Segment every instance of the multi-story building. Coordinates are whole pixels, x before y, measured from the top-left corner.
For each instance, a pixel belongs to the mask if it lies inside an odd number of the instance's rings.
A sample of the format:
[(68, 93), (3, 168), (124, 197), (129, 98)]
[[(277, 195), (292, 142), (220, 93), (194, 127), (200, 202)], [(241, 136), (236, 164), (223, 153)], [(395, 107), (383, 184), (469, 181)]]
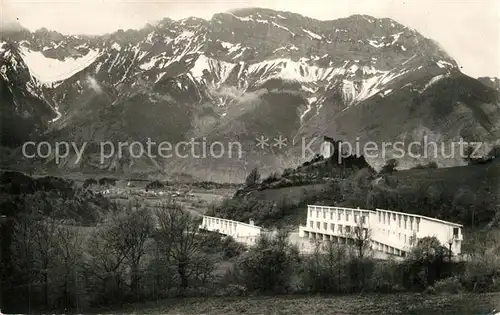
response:
[(418, 239), (428, 236), (434, 236), (440, 241), (442, 245), (450, 249), (454, 256), (461, 253), (462, 233), (462, 225), (419, 215), (379, 209), (373, 210), (308, 205), (307, 225), (299, 227), (299, 236), (316, 239), (329, 240), (344, 243), (363, 237), (372, 244), (372, 249), (404, 257), (416, 243)]
[(248, 223), (214, 217), (207, 216), (203, 216), (202, 222), (199, 228), (203, 230), (215, 232), (229, 236), (233, 237), (237, 241), (241, 242), (247, 245), (251, 245), (255, 244), (258, 239), (265, 231), (263, 228), (255, 225), (253, 219)]

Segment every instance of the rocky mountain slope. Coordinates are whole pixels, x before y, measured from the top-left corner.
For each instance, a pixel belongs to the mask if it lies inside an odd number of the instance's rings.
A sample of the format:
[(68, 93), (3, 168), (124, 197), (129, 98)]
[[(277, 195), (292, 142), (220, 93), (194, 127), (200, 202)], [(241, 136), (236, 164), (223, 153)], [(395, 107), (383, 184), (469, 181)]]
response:
[(479, 81), (488, 86), (494, 88), (498, 90), (500, 90), (500, 79), (495, 77), (481, 77), (477, 79), (479, 80)]
[[(166, 19), (138, 30), (121, 31), (101, 36), (68, 36), (43, 29), (33, 33), (24, 30), (6, 33), (3, 37), (5, 44), (15, 47), (23, 65), (36, 83), (36, 99), (42, 103), (30, 105), (32, 113), (46, 108), (55, 118), (45, 132), (51, 138), (98, 143), (104, 141), (168, 141), (173, 144), (193, 138), (210, 143), (221, 140), (226, 150), (222, 157), (199, 158), (184, 145), (184, 157), (154, 158), (149, 157), (133, 158), (127, 152), (120, 158), (114, 156), (100, 164), (97, 148), (88, 149), (82, 162), (75, 166), (73, 156), (58, 167), (98, 168), (122, 172), (143, 172), (158, 171), (188, 173), (207, 180), (239, 181), (256, 165), (260, 165), (264, 172), (295, 165), (311, 157), (302, 155), (303, 146), (318, 136), (328, 135), (335, 138), (365, 143), (369, 141), (419, 141), (426, 135), (436, 140), (450, 141), (461, 136), (471, 140), (491, 140), (498, 136), (499, 91), (461, 73), (456, 62), (435, 42), (392, 20), (360, 15), (329, 21), (320, 21), (292, 13), (260, 9), (243, 9), (214, 15), (210, 21), (194, 18), (177, 21)], [(269, 138), (269, 145), (279, 136), (286, 138), (286, 146), (267, 146), (263, 149), (256, 147), (255, 139), (261, 136)], [(230, 141), (242, 143), (242, 158), (227, 155)], [(375, 166), (388, 157), (380, 156), (369, 159)], [(27, 90), (8, 80), (8, 89)], [(456, 163), (455, 159), (443, 159), (438, 162), (444, 165)], [(319, 149), (319, 140), (310, 145), (315, 150)], [(10, 65), (12, 61), (2, 58), (2, 63)]]
[(13, 148), (25, 141), (36, 138), (42, 132), (46, 129), (48, 121), (55, 116), (49, 100), (44, 93), (40, 83), (30, 72), (17, 48), (10, 43), (3, 41), (0, 45), (0, 98), (1, 102), (0, 115), (0, 123), (2, 130), (0, 133), (1, 138), (0, 143), (5, 146)]

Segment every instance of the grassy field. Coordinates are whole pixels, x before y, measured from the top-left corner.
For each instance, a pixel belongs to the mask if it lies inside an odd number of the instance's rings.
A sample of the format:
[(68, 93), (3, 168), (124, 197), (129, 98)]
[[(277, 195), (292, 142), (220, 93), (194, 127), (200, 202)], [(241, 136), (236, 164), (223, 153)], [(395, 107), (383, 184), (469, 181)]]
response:
[(440, 183), (444, 185), (453, 184), (448, 186), (452, 189), (457, 189), (461, 187), (466, 187), (470, 188), (474, 191), (480, 191), (486, 189), (498, 188), (500, 183), (500, 161), (498, 160), (488, 164), (484, 164), (434, 169), (413, 169), (396, 172), (390, 176), (397, 179), (399, 183), (410, 187), (422, 184), (425, 185), (439, 184)]
[(120, 190), (120, 193), (112, 193), (107, 196), (109, 199), (119, 204), (126, 205), (132, 200), (136, 200), (140, 205), (152, 208), (158, 208), (170, 201), (174, 201), (189, 211), (198, 214), (204, 214), (211, 205), (217, 205), (225, 198), (232, 196), (234, 191), (227, 189), (204, 189), (198, 188), (190, 190), (186, 193), (179, 196), (171, 197), (167, 192), (169, 188), (164, 189), (165, 194), (161, 195), (141, 195), (140, 190), (145, 189), (137, 185), (129, 189)]
[(259, 200), (269, 200), (278, 201), (284, 199), (288, 201), (293, 203), (297, 203), (301, 201), (305, 194), (312, 195), (317, 194), (323, 191), (328, 188), (329, 184), (315, 184), (311, 185), (295, 186), (290, 187), (278, 188), (252, 192), (252, 195)]
[(190, 314), (222, 315), (243, 314), (305, 314), (310, 315), (317, 314), (348, 315), (379, 314), (390, 315), (394, 314), (415, 315), (472, 315), (487, 314), (496, 309), (500, 309), (500, 294), (463, 294), (434, 296), (419, 294), (391, 294), (389, 295), (360, 295), (338, 296), (288, 296), (266, 297), (226, 298), (192, 298), (162, 301), (155, 303), (140, 304), (118, 312), (132, 314), (175, 314), (179, 315)]

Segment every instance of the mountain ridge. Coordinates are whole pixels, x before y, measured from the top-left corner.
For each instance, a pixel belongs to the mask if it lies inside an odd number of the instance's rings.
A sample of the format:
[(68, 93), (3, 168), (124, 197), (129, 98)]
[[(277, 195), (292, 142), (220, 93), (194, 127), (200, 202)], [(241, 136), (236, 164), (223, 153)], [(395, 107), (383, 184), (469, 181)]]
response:
[[(11, 36), (10, 40), (16, 42), (28, 63), (32, 55), (62, 62), (78, 59), (85, 66), (74, 73), (62, 67), (60, 80), (46, 82), (41, 89), (49, 95), (59, 118), (49, 126), (47, 137), (57, 138), (63, 135), (68, 139), (93, 142), (112, 140), (144, 141), (148, 138), (176, 142), (191, 138), (206, 137), (212, 141), (240, 139), (248, 156), (242, 160), (212, 159), (197, 161), (191, 158), (159, 161), (154, 168), (172, 172), (204, 173), (203, 179), (241, 180), (247, 168), (255, 164), (277, 169), (302, 162), (299, 144), (274, 153), (255, 150), (255, 138), (265, 133), (270, 137), (283, 135), (292, 143), (300, 144), (299, 140), (325, 134), (349, 141), (362, 134), (365, 141), (376, 140), (413, 139), (403, 135), (429, 133), (445, 141), (467, 134), (470, 139), (486, 139), (498, 132), (498, 95), (488, 87), (482, 88), (462, 74), (456, 62), (439, 45), (391, 19), (378, 19), (364, 15), (356, 15), (336, 20), (320, 21), (293, 13), (254, 8), (215, 14), (210, 20), (191, 18), (175, 21), (167, 18), (138, 30), (120, 31), (96, 37), (66, 36), (43, 30), (27, 38)], [(383, 121), (395, 108), (408, 122), (409, 131), (397, 126), (385, 127)], [(442, 127), (458, 119), (461, 123), (446, 130)], [(101, 168), (110, 170), (110, 165), (106, 164)]]

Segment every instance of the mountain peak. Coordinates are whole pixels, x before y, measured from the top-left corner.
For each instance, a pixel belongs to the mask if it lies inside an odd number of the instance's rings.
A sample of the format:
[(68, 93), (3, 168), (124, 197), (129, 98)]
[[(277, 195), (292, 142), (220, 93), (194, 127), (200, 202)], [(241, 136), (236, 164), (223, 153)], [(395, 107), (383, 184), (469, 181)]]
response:
[[(11, 39), (20, 49), (14, 60), (4, 59), (8, 88), (16, 92), (12, 109), (28, 95), (53, 104), (59, 119), (50, 125), (50, 129), (78, 140), (95, 141), (102, 139), (150, 139), (180, 141), (188, 137), (204, 137), (228, 139), (234, 136), (243, 141), (251, 139), (250, 152), (257, 133), (282, 134), (292, 140), (326, 132), (353, 137), (359, 132), (374, 140), (394, 139), (423, 127), (447, 133), (439, 128), (449, 121), (458, 121), (459, 112), (453, 113), (455, 107), (435, 113), (456, 98), (450, 96), (456, 86), (465, 84), (455, 78), (460, 77), (456, 63), (433, 41), (391, 19), (358, 14), (336, 20), (322, 21), (294, 13), (258, 8), (247, 8), (216, 14), (209, 20), (191, 17), (179, 20), (165, 19), (138, 30), (117, 31), (106, 35), (90, 37), (64, 35), (44, 29)], [(404, 128), (386, 128), (385, 120), (391, 120), (391, 127), (401, 122), (391, 119), (397, 116), (408, 122)], [(19, 82), (12, 80), (25, 63), (26, 80)], [(459, 100), (462, 107), (476, 104), (465, 98)], [(75, 125), (89, 130), (89, 134), (76, 132)], [(200, 163), (198, 168), (214, 171)], [(43, 89), (37, 89), (38, 82), (44, 84)], [(479, 89), (470, 95), (485, 93)], [(298, 156), (293, 155), (294, 165)], [(473, 127), (476, 120), (470, 118)]]

